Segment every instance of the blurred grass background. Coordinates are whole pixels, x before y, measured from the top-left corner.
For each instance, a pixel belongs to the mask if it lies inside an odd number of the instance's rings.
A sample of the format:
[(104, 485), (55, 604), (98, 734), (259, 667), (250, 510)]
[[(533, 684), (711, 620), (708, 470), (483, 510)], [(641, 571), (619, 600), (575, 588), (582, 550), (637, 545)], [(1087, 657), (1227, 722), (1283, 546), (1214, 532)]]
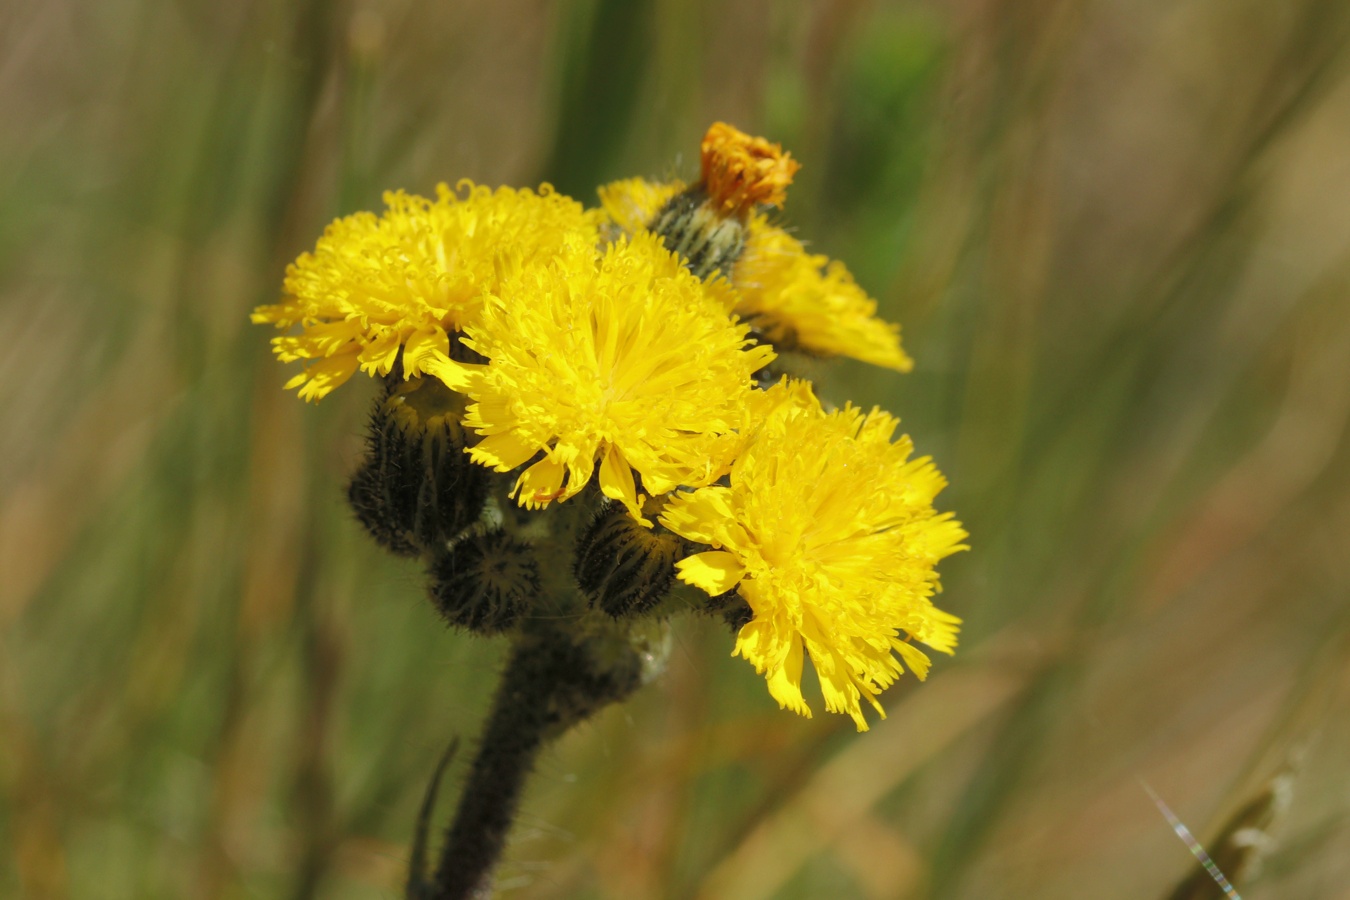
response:
[(1294, 757), (1302, 759), (1279, 843), (1247, 898), (1350, 898), (1350, 465), (1350, 6), (1331, 0), (954, 0), (950, 1), (576, 0), (569, 2), (0, 0), (0, 510), (0, 896), (22, 898), (370, 898), (399, 896), (415, 809), (437, 755), (451, 736), (476, 734), (504, 648), (446, 632), (422, 598), (417, 566), (383, 557), (341, 503), (373, 386), (356, 382), (315, 408), (296, 401), (247, 311), (276, 297), (283, 269), (335, 215), (377, 206), (385, 187), (430, 192), (437, 180), (554, 185), (588, 201), (607, 178), (694, 174), (701, 131), (717, 118), (783, 142), (804, 165), (784, 215), (814, 248), (845, 260), (904, 332), (918, 369), (907, 377), (845, 363), (818, 373), (830, 395), (889, 407), (952, 480), (942, 500), (970, 526), (974, 550), (944, 564), (945, 606), (966, 618), (962, 649), (920, 688), (907, 682), (887, 692), (888, 721), (859, 738), (845, 717), (783, 714), (713, 622), (679, 621), (668, 675), (545, 755), (502, 872), (502, 896), (529, 898), (1162, 898), (1192, 862), (1138, 781), (1145, 778), (1204, 841)]

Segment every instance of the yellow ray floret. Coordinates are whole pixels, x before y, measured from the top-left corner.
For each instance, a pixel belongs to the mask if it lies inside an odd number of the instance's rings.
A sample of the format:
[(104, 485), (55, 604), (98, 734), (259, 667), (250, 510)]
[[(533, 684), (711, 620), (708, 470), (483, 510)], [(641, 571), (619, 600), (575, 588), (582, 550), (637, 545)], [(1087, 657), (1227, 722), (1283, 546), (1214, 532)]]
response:
[[(809, 253), (802, 243), (758, 213), (750, 216), (745, 248), (731, 273), (735, 312), (780, 347), (795, 347), (816, 355), (849, 357), (900, 371), (909, 371), (914, 363), (901, 347), (899, 327), (876, 317), (876, 303), (856, 283), (845, 266), (822, 255)], [(599, 190), (603, 210), (611, 225), (631, 234), (648, 224), (667, 201), (685, 188), (681, 182), (659, 183), (636, 178), (610, 183)]]
[(680, 485), (705, 485), (724, 471), (738, 441), (754, 373), (773, 358), (772, 349), (747, 341), (747, 328), (726, 315), (725, 284), (700, 282), (652, 234), (644, 233), (611, 244), (600, 256), (592, 247), (557, 257), (546, 267), (509, 266), (478, 320), (466, 326), (466, 344), (491, 361), (481, 366), (438, 360), (429, 370), (473, 400), (464, 423), (484, 437), (471, 451), (474, 460), (505, 472), (542, 453), (542, 457), (519, 476), (514, 490), (520, 504), (533, 508), (568, 498), (583, 488), (599, 465), (601, 490), (640, 518), (641, 503), (634, 472), (648, 493), (665, 493)]
[(389, 374), (402, 349), (403, 373), (410, 378), (420, 373), (428, 360), (446, 355), (450, 332), (461, 330), (480, 311), (482, 294), (495, 289), (496, 259), (507, 247), (517, 261), (547, 261), (571, 244), (595, 245), (601, 216), (545, 185), (537, 191), (502, 188), (495, 191), (465, 181), (454, 191), (442, 183), (434, 200), (399, 192), (386, 193), (384, 215), (362, 212), (332, 222), (314, 249), (287, 268), (283, 301), (256, 309), (251, 320), (288, 329), (300, 325), (300, 333), (274, 338), (275, 353), (283, 361), (314, 360), (287, 384), (307, 400), (317, 400), (347, 380), (359, 368), (370, 374)]
[(859, 703), (864, 698), (881, 713), (876, 696), (908, 666), (921, 680), (927, 674), (929, 659), (910, 639), (949, 654), (955, 647), (959, 619), (934, 607), (930, 598), (939, 589), (936, 562), (963, 547), (966, 533), (951, 515), (936, 513), (932, 502), (946, 482), (928, 458), (912, 459), (909, 437), (890, 440), (899, 420), (877, 409), (865, 414), (851, 406), (826, 415), (807, 383), (784, 381), (756, 401), (764, 416), (730, 470), (729, 484), (674, 495), (660, 521), (677, 534), (712, 548), (678, 564), (680, 578), (714, 596), (736, 588), (752, 609), (754, 618), (740, 630), (734, 652), (750, 661), (766, 678), (771, 695), (783, 706), (807, 716), (811, 714), (800, 689), (804, 658), (809, 656), (818, 675), (828, 710), (850, 714), (860, 731), (868, 729)]

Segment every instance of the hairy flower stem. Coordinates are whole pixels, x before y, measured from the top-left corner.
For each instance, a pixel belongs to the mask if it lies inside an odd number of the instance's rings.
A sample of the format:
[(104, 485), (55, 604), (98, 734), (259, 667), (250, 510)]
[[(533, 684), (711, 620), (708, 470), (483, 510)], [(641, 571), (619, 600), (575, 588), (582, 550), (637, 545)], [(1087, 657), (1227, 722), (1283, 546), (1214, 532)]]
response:
[(491, 875), (500, 856), (527, 777), (542, 746), (547, 718), (546, 686), (532, 671), (528, 656), (517, 648), (501, 685), (478, 754), (473, 763), (454, 821), (446, 836), (430, 895), (437, 900), (460, 900), (489, 894)]
[(608, 704), (623, 699), (640, 684), (641, 668), (637, 655), (612, 635), (581, 634), (552, 625), (534, 624), (516, 639), (455, 816), (447, 834), (432, 880), (423, 884), (420, 872), (412, 872), (408, 894), (417, 900), (466, 900), (489, 897), (493, 871), (504, 847), (527, 778), (542, 746)]

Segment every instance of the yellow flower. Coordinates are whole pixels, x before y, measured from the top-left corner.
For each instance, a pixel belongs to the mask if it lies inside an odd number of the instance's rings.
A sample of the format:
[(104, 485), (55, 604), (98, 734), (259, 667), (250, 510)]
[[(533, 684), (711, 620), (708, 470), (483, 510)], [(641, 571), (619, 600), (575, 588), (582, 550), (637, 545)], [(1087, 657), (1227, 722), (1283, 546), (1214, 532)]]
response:
[(441, 184), (435, 201), (401, 192), (385, 193), (386, 212), (380, 216), (364, 211), (330, 223), (313, 252), (304, 254), (287, 269), (283, 302), (256, 309), (251, 320), (287, 329), (299, 324), (301, 333), (274, 338), (275, 353), (282, 361), (315, 360), (287, 384), (307, 400), (318, 400), (346, 381), (359, 368), (370, 374), (389, 374), (401, 350), (404, 376), (418, 376), (430, 359), (443, 358), (449, 349), (449, 335), (477, 317), (483, 293), (496, 289), (496, 259), (507, 250), (518, 260), (548, 260), (570, 243), (595, 244), (600, 217), (545, 184), (538, 192), (502, 188), (495, 191), (465, 181), (459, 184), (463, 197)]
[[(845, 266), (822, 255), (809, 253), (801, 242), (757, 212), (749, 218), (745, 245), (729, 276), (735, 289), (734, 311), (779, 347), (796, 347), (816, 355), (849, 357), (900, 371), (909, 371), (914, 364), (901, 347), (899, 327), (876, 317), (876, 303), (856, 283)], [(656, 183), (636, 178), (607, 184), (599, 192), (602, 208), (612, 226), (632, 234), (647, 227), (666, 203), (686, 188), (682, 182)]]
[(521, 504), (532, 509), (574, 495), (586, 485), (599, 463), (601, 489), (640, 519), (642, 501), (633, 477), (636, 471), (646, 492), (665, 493), (680, 485), (705, 485), (723, 472), (737, 444), (754, 373), (773, 359), (772, 349), (749, 342), (746, 328), (725, 313), (725, 283), (699, 281), (653, 235), (644, 233), (611, 244), (601, 257), (593, 247), (580, 246), (542, 266), (510, 266), (487, 301), (480, 319), (466, 326), (466, 344), (491, 361), (482, 367), (438, 359), (428, 370), (473, 400), (464, 423), (484, 437), (470, 452), (477, 462), (508, 472), (542, 452), (542, 458), (520, 475), (513, 490)]
[(966, 533), (950, 514), (936, 514), (932, 502), (946, 482), (928, 458), (909, 459), (913, 447), (908, 437), (890, 441), (898, 420), (877, 408), (866, 414), (850, 406), (826, 415), (807, 383), (784, 381), (756, 399), (764, 417), (730, 470), (729, 484), (674, 495), (660, 521), (677, 535), (713, 547), (679, 562), (679, 578), (715, 596), (737, 588), (753, 611), (753, 619), (740, 630), (734, 651), (766, 675), (770, 692), (782, 707), (810, 716), (800, 685), (805, 652), (817, 671), (828, 711), (849, 713), (860, 730), (868, 730), (859, 701), (864, 698), (885, 716), (875, 697), (903, 672), (902, 661), (922, 680), (931, 662), (911, 639), (948, 654), (955, 648), (958, 619), (936, 608), (929, 599), (939, 587), (935, 564), (960, 548)]
[(829, 356), (840, 355), (903, 372), (911, 370), (914, 363), (901, 348), (899, 326), (876, 318), (876, 303), (857, 284), (844, 264), (819, 254), (810, 254), (802, 243), (781, 228), (771, 225), (761, 213), (751, 218), (747, 243), (732, 273), (740, 298), (735, 311), (752, 323), (773, 343), (798, 347), (810, 353)]

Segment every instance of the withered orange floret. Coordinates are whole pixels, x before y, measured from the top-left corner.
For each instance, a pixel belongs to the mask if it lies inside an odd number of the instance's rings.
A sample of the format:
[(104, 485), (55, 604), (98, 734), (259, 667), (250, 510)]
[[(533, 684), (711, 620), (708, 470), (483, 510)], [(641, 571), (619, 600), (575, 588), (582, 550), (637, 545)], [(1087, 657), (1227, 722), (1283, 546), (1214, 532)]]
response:
[(749, 135), (724, 122), (716, 122), (708, 129), (701, 143), (701, 170), (704, 187), (710, 199), (723, 215), (745, 216), (757, 205), (782, 206), (786, 197), (786, 190), (800, 166), (779, 144)]

